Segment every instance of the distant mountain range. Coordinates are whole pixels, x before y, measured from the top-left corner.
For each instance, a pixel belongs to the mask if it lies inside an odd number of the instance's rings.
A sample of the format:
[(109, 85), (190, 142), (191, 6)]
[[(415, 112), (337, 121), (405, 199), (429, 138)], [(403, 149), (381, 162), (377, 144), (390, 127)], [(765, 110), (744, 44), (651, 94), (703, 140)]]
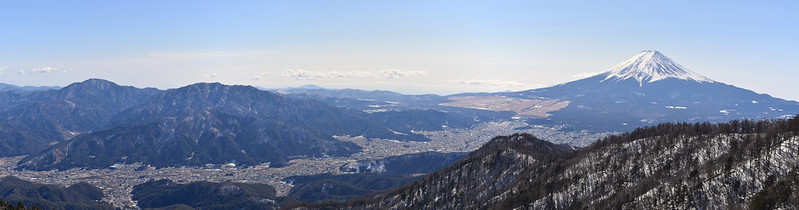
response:
[(230, 86), (217, 83), (201, 83), (171, 90), (144, 89), (122, 86), (102, 79), (92, 79), (59, 89), (25, 92), (0, 92), (0, 120), (0, 157), (33, 154), (19, 163), (21, 168), (38, 170), (61, 169), (76, 167), (102, 168), (117, 163), (140, 162), (157, 166), (172, 166), (232, 163), (248, 165), (271, 162), (273, 167), (280, 166), (291, 158), (333, 156), (346, 156), (360, 150), (356, 144), (334, 140), (333, 135), (343, 135), (407, 141), (428, 141), (428, 137), (412, 132), (424, 130), (438, 130), (446, 127), (467, 128), (480, 120), (476, 117), (455, 112), (411, 109), (369, 113), (358, 110), (331, 106), (313, 97), (286, 97), (246, 86)]
[(60, 87), (56, 86), (20, 86), (9, 84), (4, 83), (0, 83), (0, 92), (28, 92), (44, 90), (57, 89), (61, 88)]
[[(427, 141), (426, 137), (409, 131), (431, 127), (428, 116), (437, 116), (433, 113), (404, 116), (373, 115), (359, 111), (333, 107), (314, 100), (288, 98), (247, 86), (231, 86), (214, 83), (202, 83), (164, 91), (119, 87), (107, 81), (99, 80), (90, 80), (53, 92), (41, 92), (60, 100), (59, 94), (75, 97), (89, 97), (82, 94), (89, 94), (93, 98), (78, 101), (92, 106), (65, 106), (65, 111), (29, 115), (22, 112), (21, 116), (37, 117), (59, 113), (81, 113), (75, 110), (89, 109), (96, 103), (104, 102), (114, 108), (100, 109), (94, 113), (64, 116), (54, 124), (67, 127), (74, 126), (80, 129), (62, 129), (68, 131), (81, 133), (70, 139), (57, 144), (22, 160), (19, 167), (28, 169), (45, 170), (55, 168), (64, 169), (74, 167), (102, 168), (117, 163), (140, 162), (160, 167), (169, 166), (232, 163), (249, 165), (270, 162), (275, 166), (280, 166), (291, 157), (345, 156), (361, 150), (356, 144), (336, 140), (332, 136), (337, 135), (364, 136), (368, 138), (377, 138), (418, 141)], [(105, 94), (96, 94), (88, 90), (107, 90), (102, 87), (122, 88), (119, 93), (112, 91)], [(445, 124), (446, 118), (433, 119)], [(442, 124), (436, 124), (431, 126), (440, 129)], [(89, 116), (88, 120), (72, 122)], [(11, 109), (5, 113), (20, 113)], [(397, 119), (409, 123), (396, 123)], [(60, 103), (69, 105), (71, 101)], [(87, 88), (92, 85), (101, 87)], [(31, 106), (19, 106), (26, 109)]]
[(75, 83), (64, 88), (31, 92), (0, 92), (0, 124), (0, 156), (13, 156), (27, 154), (47, 148), (51, 144), (69, 139), (79, 134), (104, 129), (113, 116), (126, 109), (142, 103), (161, 91), (154, 89), (142, 89), (126, 86), (120, 86), (104, 80), (92, 79), (79, 83)]
[[(184, 196), (185, 204), (207, 206), (233, 199), (229, 206), (276, 208), (295, 201), (348, 200), (367, 193), (366, 197), (343, 203), (295, 204), (299, 207), (342, 208), (397, 208), (401, 207), (470, 209), (477, 208), (657, 208), (737, 208), (799, 207), (794, 189), (799, 189), (797, 142), (799, 104), (718, 82), (691, 71), (656, 51), (645, 51), (598, 75), (546, 88), (514, 92), (492, 93), (469, 93), (446, 96), (428, 95), (405, 95), (386, 91), (338, 90), (309, 86), (270, 92), (247, 86), (200, 83), (169, 90), (123, 86), (102, 79), (92, 79), (59, 89), (21, 90), (14, 87), (0, 94), (0, 156), (28, 155), (17, 164), (20, 169), (41, 170), (81, 168), (105, 168), (117, 163), (142, 163), (159, 167), (216, 164), (254, 165), (269, 162), (271, 167), (280, 167), (295, 158), (348, 156), (362, 150), (357, 144), (337, 140), (334, 136), (361, 136), (373, 140), (429, 141), (427, 137), (416, 132), (454, 128), (469, 128), (482, 122), (523, 120), (534, 126), (543, 125), (569, 132), (631, 131), (622, 135), (611, 136), (576, 151), (568, 145), (558, 145), (524, 134), (497, 137), (458, 161), (464, 154), (425, 153), (348, 163), (339, 169), (356, 174), (295, 176), (283, 181), (297, 184), (287, 197), (278, 198), (268, 189), (259, 192), (251, 185), (204, 183), (193, 185), (177, 185), (168, 181), (152, 182), (139, 188), (144, 196), (139, 198), (155, 207), (181, 208), (185, 206), (160, 199), (175, 192), (189, 192), (215, 199), (212, 203)], [(767, 121), (734, 121), (715, 125), (707, 122), (771, 118)], [(77, 185), (93, 196), (95, 190)], [(240, 196), (224, 197), (235, 190)], [(393, 190), (381, 190), (409, 183)], [(426, 176), (419, 176), (442, 167)]]
[(630, 131), (636, 127), (666, 122), (720, 122), (737, 119), (785, 118), (799, 113), (799, 104), (714, 81), (687, 69), (657, 51), (645, 51), (599, 75), (546, 88), (515, 92), (458, 94), (449, 96), (427, 95), (405, 95), (388, 91), (338, 90), (309, 86), (268, 92), (247, 86), (232, 86), (215, 83), (201, 83), (171, 90), (143, 89), (119, 85), (101, 79), (92, 79), (62, 88), (33, 91), (0, 91), (0, 152), (0, 156), (31, 155), (19, 163), (22, 168), (41, 170), (77, 167), (103, 168), (115, 163), (141, 162), (158, 166), (198, 165), (213, 163), (257, 164), (269, 162), (278, 167), (291, 158), (334, 156), (346, 156), (360, 150), (357, 145), (336, 140), (333, 136), (338, 135), (409, 141), (428, 141), (427, 137), (416, 132), (454, 128), (468, 128), (483, 122), (518, 120), (526, 120), (529, 124), (549, 126), (567, 132)]
[(769, 96), (716, 81), (689, 70), (656, 50), (646, 50), (602, 73), (586, 78), (549, 87), (515, 92), (483, 93), (465, 93), (446, 96), (430, 95), (406, 95), (385, 91), (366, 91), (347, 89), (322, 89), (317, 86), (285, 89), (277, 91), (292, 97), (314, 96), (331, 104), (371, 112), (398, 110), (428, 109), (457, 113), (464, 116), (477, 116), (481, 121), (521, 119), (525, 119), (532, 124), (562, 127), (566, 130), (597, 132), (612, 131), (629, 131), (640, 126), (653, 125), (664, 122), (723, 122), (738, 119), (786, 118), (799, 113), (799, 103)]

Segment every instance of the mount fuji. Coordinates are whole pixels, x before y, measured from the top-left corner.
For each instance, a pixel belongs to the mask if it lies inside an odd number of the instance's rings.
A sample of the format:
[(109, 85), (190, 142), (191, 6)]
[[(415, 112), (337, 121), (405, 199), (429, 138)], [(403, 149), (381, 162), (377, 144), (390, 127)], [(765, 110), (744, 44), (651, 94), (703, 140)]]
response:
[(548, 111), (548, 116), (531, 119), (534, 123), (566, 125), (579, 130), (608, 131), (628, 131), (638, 126), (655, 125), (662, 122), (721, 122), (738, 119), (760, 119), (792, 116), (799, 113), (799, 103), (772, 97), (766, 94), (759, 94), (749, 90), (718, 82), (689, 70), (656, 50), (646, 50), (602, 73), (586, 78), (545, 88), (498, 94), (505, 97), (513, 98), (558, 101), (569, 105), (554, 111)]
[(673, 78), (683, 80), (699, 82), (715, 82), (708, 78), (691, 71), (655, 50), (647, 50), (640, 53), (624, 62), (621, 63), (602, 74), (607, 76), (602, 81), (612, 80), (610, 81), (621, 81), (629, 79), (634, 79), (639, 82), (639, 86), (643, 86), (643, 83), (651, 83), (661, 80)]

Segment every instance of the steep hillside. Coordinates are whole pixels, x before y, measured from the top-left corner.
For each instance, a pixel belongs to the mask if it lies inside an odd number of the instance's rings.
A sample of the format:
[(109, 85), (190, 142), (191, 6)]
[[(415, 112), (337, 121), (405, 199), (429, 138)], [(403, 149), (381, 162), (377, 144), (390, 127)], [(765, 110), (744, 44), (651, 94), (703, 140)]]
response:
[(448, 167), (432, 173), (420, 179), (393, 190), (367, 198), (353, 201), (344, 204), (336, 203), (323, 203), (316, 206), (309, 206), (315, 208), (328, 207), (333, 208), (378, 209), (401, 208), (424, 209), (468, 209), (483, 208), (495, 205), (503, 200), (495, 198), (502, 195), (507, 189), (513, 187), (513, 181), (529, 173), (534, 173), (546, 171), (558, 157), (565, 155), (572, 150), (568, 147), (554, 144), (538, 139), (527, 134), (514, 134), (514, 135), (497, 137), (459, 161)]
[(394, 122), (373, 120), (367, 113), (335, 107), (313, 100), (287, 98), (247, 86), (230, 86), (217, 83), (201, 83), (165, 91), (145, 102), (118, 113), (107, 123), (110, 128), (80, 135), (20, 160), (20, 168), (36, 170), (65, 169), (76, 167), (101, 168), (117, 163), (141, 162), (159, 167), (232, 163), (239, 165), (254, 165), (270, 161), (272, 167), (279, 167), (292, 158), (304, 157), (347, 156), (362, 149), (353, 143), (339, 141), (332, 137), (338, 135), (361, 136), (373, 138), (420, 141), (428, 140), (425, 136), (408, 131), (401, 133), (384, 126)]
[(490, 208), (495, 209), (584, 209), (611, 208), (634, 209), (704, 209), (754, 207), (777, 207), (791, 209), (799, 207), (795, 201), (796, 184), (799, 162), (799, 116), (785, 120), (759, 121), (733, 121), (729, 123), (665, 124), (637, 129), (629, 133), (604, 139), (578, 151), (571, 152), (527, 135), (516, 135), (496, 138), (457, 163), (397, 189), (346, 203), (325, 203), (309, 207), (361, 208), (438, 209)]
[(419, 176), (409, 176), (385, 174), (364, 173), (360, 174), (344, 174), (338, 175), (324, 174), (308, 176), (295, 176), (286, 178), (286, 180), (294, 185), (287, 196), (298, 201), (310, 202), (325, 201), (331, 200), (334, 201), (344, 201), (364, 195), (371, 192), (389, 189), (397, 187), (419, 178)]
[(276, 191), (273, 187), (263, 184), (227, 183), (194, 182), (186, 184), (178, 184), (168, 180), (159, 180), (149, 182), (135, 186), (132, 192), (133, 196), (133, 200), (137, 201), (139, 207), (144, 208), (168, 208), (183, 205), (199, 209), (276, 209), (278, 200), (275, 195)]
[(53, 146), (46, 150), (22, 160), (20, 166), (27, 169), (45, 170), (54, 168), (65, 169), (76, 167), (103, 168), (116, 163), (142, 162), (160, 167), (169, 166), (233, 163), (252, 165), (270, 161), (275, 167), (287, 162), (287, 157), (294, 155), (316, 156), (331, 155), (336, 156), (347, 155), (360, 149), (356, 144), (336, 140), (322, 128), (337, 128), (342, 129), (342, 125), (325, 127), (313, 123), (320, 122), (334, 123), (348, 117), (342, 111), (322, 104), (304, 101), (291, 101), (267, 92), (244, 86), (231, 86), (205, 83), (166, 91), (147, 102), (120, 113), (109, 123), (117, 125), (110, 129), (85, 134)]
[(37, 206), (43, 209), (114, 209), (111, 205), (99, 201), (103, 196), (102, 191), (96, 187), (86, 183), (81, 183), (75, 184), (67, 188), (51, 185), (38, 184), (30, 182), (11, 176), (0, 178), (0, 198), (12, 204), (21, 203), (25, 206), (30, 207)]
[(359, 173), (372, 173), (398, 175), (409, 175), (423, 173), (429, 173), (448, 166), (469, 154), (467, 153), (449, 153), (427, 152), (423, 152), (421, 153), (409, 154), (384, 158), (376, 160), (364, 160), (353, 163), (349, 163), (344, 165), (339, 168), (342, 172)]
[(330, 200), (345, 201), (376, 191), (381, 191), (397, 187), (421, 177), (426, 174), (448, 166), (467, 155), (466, 153), (446, 153), (427, 152), (390, 157), (376, 160), (366, 160), (346, 164), (340, 167), (340, 171), (354, 173), (352, 174), (325, 174), (306, 176), (292, 176), (283, 180), (294, 185), (288, 195), (293, 199), (300, 201), (310, 202)]
[[(563, 208), (578, 207), (582, 208), (615, 207), (638, 209), (656, 208), (689, 209), (744, 207), (752, 203), (759, 202), (755, 195), (779, 181), (788, 179), (799, 165), (799, 117), (787, 120), (769, 121), (737, 121), (721, 124), (663, 124), (653, 127), (638, 129), (629, 134), (607, 138), (558, 162), (556, 169), (544, 174), (531, 174), (526, 180), (519, 180), (515, 193), (506, 200), (503, 207), (549, 208)], [(549, 186), (544, 189), (536, 186)]]
[(142, 89), (126, 86), (121, 86), (108, 81), (97, 79), (91, 79), (83, 82), (72, 84), (64, 88), (26, 93), (3, 93), (0, 97), (0, 117), (0, 126), (0, 156), (12, 156), (32, 153), (45, 148), (50, 144), (68, 139), (80, 134), (105, 128), (113, 116), (126, 109), (142, 103), (159, 92), (154, 89)]

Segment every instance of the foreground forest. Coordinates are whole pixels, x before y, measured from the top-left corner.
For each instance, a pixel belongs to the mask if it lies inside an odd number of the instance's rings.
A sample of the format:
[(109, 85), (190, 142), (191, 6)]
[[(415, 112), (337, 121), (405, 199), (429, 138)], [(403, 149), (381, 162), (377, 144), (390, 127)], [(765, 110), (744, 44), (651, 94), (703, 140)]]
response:
[(629, 133), (605, 138), (585, 148), (573, 151), (526, 134), (497, 137), (478, 150), (453, 165), (396, 189), (377, 194), (373, 194), (347, 202), (332, 202), (298, 205), (292, 207), (333, 208), (392, 208), (469, 209), (474, 208), (507, 209), (513, 208), (532, 209), (616, 208), (633, 209), (670, 208), (674, 209), (703, 208), (783, 208), (790, 209), (799, 207), (797, 189), (799, 158), (799, 116), (788, 119), (755, 121), (732, 121), (728, 123), (667, 123), (637, 129)]

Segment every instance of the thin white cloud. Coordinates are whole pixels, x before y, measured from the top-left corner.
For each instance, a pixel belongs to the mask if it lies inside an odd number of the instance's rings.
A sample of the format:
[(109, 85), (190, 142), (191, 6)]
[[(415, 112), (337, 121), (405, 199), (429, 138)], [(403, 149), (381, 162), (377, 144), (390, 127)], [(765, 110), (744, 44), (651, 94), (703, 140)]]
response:
[(218, 76), (218, 73), (210, 73), (208, 74), (202, 74), (201, 76), (209, 79), (214, 78)]
[(57, 67), (39, 67), (41, 68), (23, 69), (19, 70), (19, 74), (38, 73), (42, 74), (43, 73), (62, 72), (66, 72)]
[(266, 76), (272, 75), (270, 74), (272, 73), (265, 72), (257, 74), (250, 78), (253, 80), (260, 80), (264, 78)]
[(268, 54), (268, 52), (262, 51), (211, 51), (207, 52), (152, 52), (144, 54), (142, 56), (153, 57), (181, 58), (190, 59), (213, 58), (235, 57), (250, 56), (261, 55)]
[(544, 87), (544, 85), (540, 84), (529, 84), (515, 81), (495, 80), (478, 80), (472, 79), (474, 80), (463, 80), (457, 81), (459, 84), (472, 86), (489, 87), (497, 88), (512, 89), (530, 89)]
[(582, 72), (584, 73), (580, 73), (572, 75), (571, 76), (575, 78), (580, 79), (586, 78), (603, 73), (601, 72)]
[(372, 73), (363, 71), (343, 71), (345, 72), (338, 71), (334, 71), (322, 72), (318, 71), (298, 70), (286, 70), (279, 76), (292, 78), (298, 80), (313, 80), (336, 79), (363, 78), (370, 78), (375, 76)]
[[(280, 76), (292, 78), (296, 80), (315, 80), (338, 79), (352, 79), (356, 78), (379, 79), (392, 79), (408, 77), (419, 77), (427, 75), (422, 71), (409, 71), (398, 69), (385, 70), (377, 72), (369, 71), (312, 71), (296, 69), (294, 70), (287, 70), (281, 73)], [(256, 80), (263, 78), (264, 74), (260, 74), (252, 78)]]
[(3, 67), (0, 67), (0, 75), (2, 75), (5, 70), (9, 68), (5, 66), (1, 66)]
[(425, 76), (427, 72), (419, 71), (409, 71), (398, 69), (393, 69), (389, 70), (385, 70), (381, 72), (383, 76), (383, 77), (391, 79), (392, 78), (413, 77), (418, 77)]

